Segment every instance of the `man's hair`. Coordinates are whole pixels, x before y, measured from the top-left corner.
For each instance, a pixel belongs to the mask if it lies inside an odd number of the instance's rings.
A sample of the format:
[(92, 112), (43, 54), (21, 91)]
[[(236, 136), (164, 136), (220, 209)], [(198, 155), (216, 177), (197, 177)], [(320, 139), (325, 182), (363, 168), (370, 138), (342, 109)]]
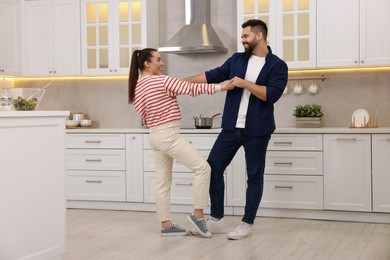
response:
[(250, 28), (251, 26), (251, 31), (256, 34), (256, 33), (261, 32), (263, 35), (265, 41), (267, 41), (268, 28), (267, 27), (266, 23), (261, 20), (257, 19), (250, 19), (243, 23), (241, 27), (244, 29), (245, 28), (249, 26)]

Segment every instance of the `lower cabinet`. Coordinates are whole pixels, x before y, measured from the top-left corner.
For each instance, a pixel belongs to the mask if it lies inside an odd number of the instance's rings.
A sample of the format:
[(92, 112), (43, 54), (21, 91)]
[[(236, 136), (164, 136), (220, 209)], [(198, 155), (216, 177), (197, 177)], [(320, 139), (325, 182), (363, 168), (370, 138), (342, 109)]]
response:
[(381, 212), (390, 213), (390, 188), (389, 190), (390, 182), (390, 134), (372, 134), (372, 176), (373, 198), (373, 212)]
[[(325, 134), (305, 133), (289, 134), (277, 133), (272, 135), (267, 150), (263, 195), (260, 207), (274, 209), (314, 210), (318, 213), (323, 210), (330, 214), (337, 211), (354, 213), (359, 212), (390, 213), (390, 173), (390, 134)], [(91, 201), (132, 202), (151, 204), (156, 203), (156, 178), (154, 154), (149, 144), (149, 134), (141, 133), (101, 134), (95, 133), (67, 133), (65, 146), (66, 198), (70, 200)], [(241, 147), (226, 170), (225, 181), (225, 205), (236, 212), (233, 207), (237, 207), (237, 214), (245, 206), (247, 181), (244, 149)], [(180, 162), (174, 161), (172, 171), (171, 203), (178, 205), (193, 205), (194, 189), (194, 173)], [(192, 144), (206, 160), (218, 134), (185, 133), (181, 135)]]
[(264, 189), (261, 207), (270, 208), (316, 209), (321, 211), (323, 207), (323, 146), (321, 134), (273, 134), (269, 143), (266, 159), (266, 165), (264, 179)]
[(126, 201), (126, 168), (125, 163), (126, 159), (125, 144), (125, 134), (67, 134), (66, 137), (65, 165), (66, 173), (65, 193), (68, 200), (116, 201)]
[(368, 212), (372, 212), (371, 197), (371, 134), (324, 134), (324, 208), (330, 210), (364, 211)]

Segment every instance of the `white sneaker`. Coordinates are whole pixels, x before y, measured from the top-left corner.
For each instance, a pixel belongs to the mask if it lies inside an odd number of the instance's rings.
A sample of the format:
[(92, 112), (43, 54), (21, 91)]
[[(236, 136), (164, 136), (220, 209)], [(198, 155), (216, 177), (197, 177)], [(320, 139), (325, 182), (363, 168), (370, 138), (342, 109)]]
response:
[(221, 231), (224, 227), (224, 218), (222, 218), (218, 220), (213, 220), (212, 217), (209, 217), (206, 221), (208, 230), (212, 233), (217, 233)]
[(240, 225), (235, 228), (230, 232), (228, 233), (227, 237), (230, 239), (237, 240), (245, 238), (252, 235), (252, 225), (244, 222), (241, 222)]

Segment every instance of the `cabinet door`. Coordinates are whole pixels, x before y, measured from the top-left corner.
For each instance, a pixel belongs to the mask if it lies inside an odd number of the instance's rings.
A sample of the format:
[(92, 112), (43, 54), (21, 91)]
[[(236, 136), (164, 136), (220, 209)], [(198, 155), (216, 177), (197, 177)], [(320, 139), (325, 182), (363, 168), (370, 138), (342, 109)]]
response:
[(324, 134), (324, 208), (332, 210), (370, 211), (371, 211), (371, 143), (369, 134)]
[(312, 0), (300, 1), (296, 0), (290, 1), (278, 0), (276, 3), (276, 31), (271, 33), (276, 33), (276, 47), (277, 53), (287, 64), (289, 68), (295, 68), (316, 67), (316, 1)]
[(26, 41), (25, 70), (25, 74), (30, 75), (59, 75), (80, 74), (80, 29), (79, 2), (76, 0), (57, 0), (53, 1), (45, 0), (27, 0), (25, 4), (25, 13), (26, 18), (25, 27)]
[(19, 7), (17, 2), (13, 0), (0, 0), (0, 34), (2, 39), (4, 39), (0, 41), (0, 75), (15, 75), (19, 73), (19, 55), (18, 55), (20, 48), (19, 29), (18, 22), (19, 12), (18, 14)]
[(338, 66), (351, 66), (359, 64), (359, 1), (353, 0), (345, 0), (341, 1), (337, 0), (317, 0), (317, 67)]
[(386, 0), (360, 0), (360, 65), (367, 65), (390, 64), (390, 17), (389, 13), (390, 7), (390, 1)]
[(126, 134), (126, 200), (134, 202), (144, 202), (143, 192), (144, 194), (144, 187), (143, 164), (143, 155), (142, 151), (143, 147), (143, 134)]
[(53, 20), (53, 67), (52, 73), (59, 75), (81, 75), (80, 39), (80, 5), (79, 0), (57, 0), (53, 2), (53, 11), (54, 15)]
[(97, 74), (101, 73), (108, 74), (119, 74), (128, 73), (131, 55), (134, 50), (143, 48), (146, 44), (146, 1), (142, 0), (83, 0), (81, 3), (81, 15), (82, 19), (81, 26), (82, 48), (82, 66), (83, 74)]
[(390, 191), (389, 187), (390, 181), (390, 141), (390, 135), (386, 134), (373, 134), (372, 137), (372, 165), (373, 205), (373, 212), (385, 212), (390, 213)]
[(41, 0), (33, 1), (26, 1), (25, 12), (25, 35), (26, 39), (25, 72), (28, 75), (48, 75), (50, 70), (52, 73), (52, 52), (53, 48), (52, 33), (52, 24), (53, 14), (51, 11), (51, 5), (49, 0)]

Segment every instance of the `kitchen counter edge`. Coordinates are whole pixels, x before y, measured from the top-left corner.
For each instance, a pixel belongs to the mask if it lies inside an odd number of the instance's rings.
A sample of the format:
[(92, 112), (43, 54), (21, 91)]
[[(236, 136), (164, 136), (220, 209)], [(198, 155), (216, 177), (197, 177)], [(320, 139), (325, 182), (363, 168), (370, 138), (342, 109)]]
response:
[[(390, 127), (368, 128), (359, 128), (337, 127), (306, 128), (286, 127), (281, 127), (276, 129), (274, 133), (281, 134), (390, 134)], [(70, 129), (66, 129), (66, 133), (70, 134), (75, 133), (115, 133), (149, 133), (148, 129), (140, 127), (138, 128), (117, 128), (101, 127), (99, 128), (90, 128)], [(192, 134), (218, 134), (221, 130), (221, 128), (205, 129), (189, 129), (181, 129), (181, 133)]]

